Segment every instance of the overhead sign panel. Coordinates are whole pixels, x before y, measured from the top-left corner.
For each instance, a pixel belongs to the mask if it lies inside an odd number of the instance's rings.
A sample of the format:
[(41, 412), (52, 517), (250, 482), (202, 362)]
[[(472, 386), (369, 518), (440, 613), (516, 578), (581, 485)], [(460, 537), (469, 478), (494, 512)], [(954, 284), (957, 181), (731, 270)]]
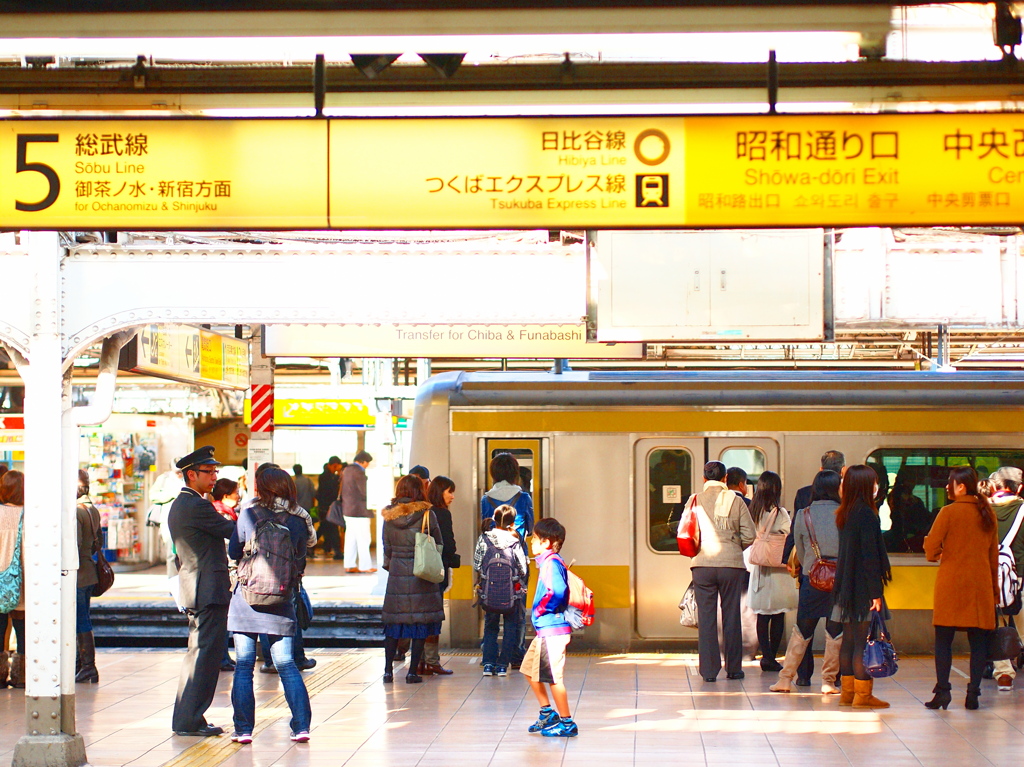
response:
[(644, 344), (638, 343), (604, 344), (587, 342), (586, 325), (507, 325), (466, 324), (462, 325), (340, 325), (326, 326), (274, 325), (264, 327), (264, 352), (265, 356), (356, 357), (538, 358), (551, 359), (640, 359), (644, 358)]
[(120, 369), (167, 379), (217, 388), (246, 389), (249, 385), (249, 342), (194, 327), (174, 325), (149, 325), (141, 329), (131, 341), (122, 348), (119, 365)]
[(686, 206), (682, 216), (689, 226), (780, 226), (1010, 223), (1024, 202), (1024, 116), (1017, 114), (951, 114), (931, 115), (883, 114), (869, 115), (726, 117), (686, 118)]
[(76, 121), (22, 120), (0, 122), (0, 226), (43, 228), (97, 227), (136, 228), (297, 228), (326, 226), (326, 125), (310, 120), (118, 120)]
[(378, 227), (399, 219), (402, 226), (431, 228), (441, 221), (456, 227), (642, 226), (663, 227), (679, 223), (683, 208), (683, 160), (686, 150), (683, 118), (587, 117), (583, 118), (445, 119), (331, 121), (331, 226)]
[(796, 115), (396, 119), (268, 120), (171, 119), (165, 120), (0, 120), (0, 227), (49, 228), (547, 228), (730, 228), (963, 224), (1018, 224), (1024, 199), (1024, 115), (980, 114)]

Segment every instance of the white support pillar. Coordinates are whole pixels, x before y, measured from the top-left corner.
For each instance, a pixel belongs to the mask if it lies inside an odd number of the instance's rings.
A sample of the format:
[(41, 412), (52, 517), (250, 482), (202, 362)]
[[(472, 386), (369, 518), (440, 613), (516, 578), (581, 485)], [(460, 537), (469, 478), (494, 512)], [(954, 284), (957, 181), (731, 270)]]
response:
[[(250, 396), (251, 410), (250, 439), (248, 445), (248, 461), (247, 480), (249, 494), (255, 494), (255, 470), (257, 466), (264, 463), (273, 462), (273, 433), (274, 371), (273, 358), (263, 357), (262, 326), (254, 326), (250, 344), (251, 355), (250, 372)], [(265, 419), (266, 413), (258, 414), (258, 407), (269, 407), (269, 420)], [(269, 401), (266, 399), (268, 388), (269, 386)]]
[[(75, 467), (74, 452), (65, 449), (62, 431), (63, 391), (62, 361), (61, 248), (57, 232), (41, 232), (28, 235), (35, 276), (31, 287), (33, 310), (28, 362), (20, 372), (25, 384), (25, 518), (24, 525), (26, 608), (26, 734), (16, 744), (11, 767), (41, 766), (74, 767), (87, 763), (83, 738), (76, 732), (74, 712), (74, 621), (76, 588), (77, 548), (73, 491), (66, 497), (72, 484), (66, 480), (70, 469), (65, 463), (70, 455)], [(61, 481), (54, 482), (54, 470), (60, 471)], [(56, 543), (52, 531), (62, 531)], [(54, 456), (61, 456), (55, 466)]]

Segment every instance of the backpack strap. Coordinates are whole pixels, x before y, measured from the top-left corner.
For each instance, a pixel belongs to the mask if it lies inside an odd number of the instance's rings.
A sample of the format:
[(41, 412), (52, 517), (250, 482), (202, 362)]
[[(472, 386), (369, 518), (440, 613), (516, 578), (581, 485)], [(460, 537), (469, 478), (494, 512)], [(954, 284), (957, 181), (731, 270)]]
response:
[(1024, 503), (1022, 503), (1018, 510), (1014, 521), (1006, 536), (1002, 541), (1002, 545), (1009, 547), (1015, 539), (1024, 521)]

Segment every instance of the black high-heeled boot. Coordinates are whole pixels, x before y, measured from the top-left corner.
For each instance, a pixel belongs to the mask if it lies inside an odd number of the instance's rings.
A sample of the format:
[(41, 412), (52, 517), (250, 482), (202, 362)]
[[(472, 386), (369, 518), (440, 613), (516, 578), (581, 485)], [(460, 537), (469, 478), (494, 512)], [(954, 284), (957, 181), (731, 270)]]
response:
[(951, 700), (951, 685), (948, 683), (937, 683), (933, 689), (934, 696), (932, 700), (924, 703), (925, 707), (932, 709), (941, 709), (946, 710)]
[(969, 684), (967, 688), (967, 693), (965, 701), (965, 708), (969, 710), (976, 710), (980, 707), (978, 701), (981, 694), (980, 685), (971, 685)]

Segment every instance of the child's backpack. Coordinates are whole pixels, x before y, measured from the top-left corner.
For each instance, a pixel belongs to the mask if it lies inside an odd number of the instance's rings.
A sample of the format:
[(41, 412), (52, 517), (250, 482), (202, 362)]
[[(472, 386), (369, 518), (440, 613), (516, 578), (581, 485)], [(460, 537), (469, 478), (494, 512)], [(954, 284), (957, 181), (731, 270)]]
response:
[(481, 560), (479, 587), (479, 601), (485, 611), (507, 615), (513, 613), (522, 587), (520, 575), (512, 547), (503, 548), (496, 545), (487, 534), (483, 536), (486, 548)]
[(1004, 615), (1015, 615), (1020, 612), (1022, 604), (1022, 589), (1024, 585), (1017, 572), (1015, 558), (1010, 547), (1020, 529), (1024, 516), (1024, 505), (1018, 511), (1014, 522), (999, 547), (998, 551), (997, 570), (999, 593), (998, 605)]
[(274, 514), (256, 504), (252, 508), (256, 521), (256, 530), (245, 543), (243, 555), (237, 566), (237, 576), (246, 602), (251, 606), (270, 606), (283, 604), (291, 600), (293, 592), (297, 587), (301, 574), (300, 558), (292, 541), (290, 531), (287, 526), (287, 512)]
[(571, 570), (567, 568), (567, 577), (569, 589), (568, 608), (563, 612), (566, 620), (574, 630), (580, 630), (593, 624), (595, 615), (594, 594), (592, 590), (588, 588), (583, 580)]

